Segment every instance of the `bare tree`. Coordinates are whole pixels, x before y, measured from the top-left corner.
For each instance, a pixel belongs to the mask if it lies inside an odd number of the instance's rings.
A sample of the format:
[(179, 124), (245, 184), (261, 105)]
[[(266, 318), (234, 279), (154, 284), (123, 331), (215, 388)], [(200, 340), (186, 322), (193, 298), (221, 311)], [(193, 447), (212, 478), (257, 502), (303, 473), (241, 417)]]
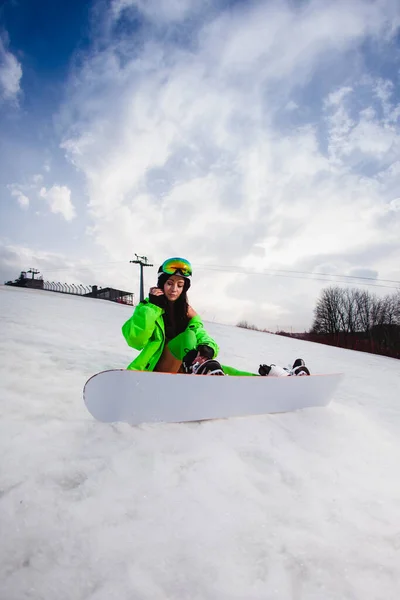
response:
[(357, 290), (356, 293), (357, 317), (357, 331), (363, 331), (369, 334), (372, 323), (372, 306), (374, 301), (374, 297), (367, 291), (363, 290)]
[(365, 347), (367, 342), (369, 351), (388, 353), (392, 356), (400, 356), (400, 289), (394, 294), (379, 298), (367, 291), (355, 289), (343, 289), (337, 286), (324, 289), (319, 297), (314, 312), (314, 320), (311, 333), (319, 335), (323, 334), (336, 343), (347, 346), (347, 339), (351, 340), (350, 347)]
[(394, 321), (396, 325), (400, 326), (400, 289), (398, 289), (393, 298), (393, 303)]
[(331, 334), (338, 333), (341, 329), (343, 322), (343, 290), (337, 286), (324, 289), (319, 300), (314, 310), (314, 320), (312, 328), (312, 332), (319, 334)]

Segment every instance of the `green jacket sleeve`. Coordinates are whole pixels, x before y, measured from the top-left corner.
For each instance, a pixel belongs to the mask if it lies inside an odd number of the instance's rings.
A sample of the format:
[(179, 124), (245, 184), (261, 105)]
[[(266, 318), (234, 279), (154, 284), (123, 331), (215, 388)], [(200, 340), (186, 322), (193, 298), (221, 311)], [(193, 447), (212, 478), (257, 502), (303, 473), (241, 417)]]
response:
[(215, 341), (207, 332), (200, 317), (197, 315), (189, 321), (188, 329), (195, 331), (194, 332), (196, 336), (197, 345), (207, 345), (211, 347), (214, 351), (214, 358), (216, 357), (219, 351), (219, 347)]
[(126, 321), (122, 327), (122, 333), (129, 346), (138, 350), (143, 349), (152, 335), (156, 325), (156, 320), (163, 314), (163, 309), (145, 300), (137, 305), (131, 318)]

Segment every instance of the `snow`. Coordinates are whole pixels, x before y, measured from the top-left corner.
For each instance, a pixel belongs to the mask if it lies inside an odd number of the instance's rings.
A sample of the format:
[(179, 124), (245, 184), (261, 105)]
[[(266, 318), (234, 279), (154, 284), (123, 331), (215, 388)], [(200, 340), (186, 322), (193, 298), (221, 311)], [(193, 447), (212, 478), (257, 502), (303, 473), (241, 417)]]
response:
[(220, 361), (247, 369), (255, 370), (262, 361), (286, 365), (301, 355), (314, 373), (344, 371), (346, 376), (330, 406), (283, 414), (186, 424), (110, 425), (95, 422), (83, 406), (82, 389), (87, 378), (101, 369), (125, 367), (135, 355), (122, 338), (121, 326), (133, 309), (104, 301), (2, 286), (0, 290), (1, 321), (0, 426), (0, 598), (6, 600), (40, 599), (141, 600), (185, 599), (202, 600), (331, 600), (398, 600), (400, 596), (400, 361), (211, 323), (206, 326), (221, 346)]

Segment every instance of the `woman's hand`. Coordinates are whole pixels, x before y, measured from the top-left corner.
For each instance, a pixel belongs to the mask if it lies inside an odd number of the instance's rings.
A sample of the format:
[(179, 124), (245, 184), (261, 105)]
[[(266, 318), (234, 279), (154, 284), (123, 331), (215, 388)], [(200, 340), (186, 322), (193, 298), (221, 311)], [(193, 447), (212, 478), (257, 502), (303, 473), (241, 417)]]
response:
[(152, 287), (149, 291), (149, 301), (153, 304), (161, 308), (165, 308), (166, 304), (166, 300), (164, 292), (161, 288), (156, 287)]
[(160, 288), (158, 287), (151, 287), (149, 291), (149, 295), (160, 296), (160, 295), (164, 295), (164, 291)]
[(196, 311), (190, 306), (188, 308), (187, 315), (189, 319), (191, 319), (197, 315)]

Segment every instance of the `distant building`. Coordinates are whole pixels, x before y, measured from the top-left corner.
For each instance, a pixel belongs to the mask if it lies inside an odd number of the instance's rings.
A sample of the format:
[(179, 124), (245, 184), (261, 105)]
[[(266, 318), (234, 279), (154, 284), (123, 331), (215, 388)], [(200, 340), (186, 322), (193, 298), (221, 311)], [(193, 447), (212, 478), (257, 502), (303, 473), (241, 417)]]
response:
[(98, 288), (98, 286), (94, 285), (90, 293), (85, 294), (86, 297), (108, 300), (124, 304), (133, 305), (134, 303), (134, 294), (131, 292), (116, 289), (108, 287), (104, 288)]
[[(102, 288), (96, 285), (91, 286), (91, 292), (89, 286), (62, 283), (58, 282), (44, 282), (42, 277), (36, 278), (34, 277), (40, 273), (35, 268), (28, 271), (21, 271), (20, 276), (14, 281), (6, 281), (5, 285), (28, 288), (41, 289), (41, 290), (74, 295), (79, 295), (85, 297), (107, 300), (123, 304), (134, 305), (134, 294), (128, 291), (120, 290), (108, 287)], [(31, 273), (31, 277), (27, 276)]]
[[(30, 269), (29, 272), (21, 271), (20, 276), (14, 281), (9, 281), (5, 282), (5, 285), (20, 287), (39, 289), (44, 289), (44, 282), (42, 277), (35, 279), (35, 275), (39, 273), (38, 271)], [(28, 273), (32, 274), (32, 277), (28, 277)]]

